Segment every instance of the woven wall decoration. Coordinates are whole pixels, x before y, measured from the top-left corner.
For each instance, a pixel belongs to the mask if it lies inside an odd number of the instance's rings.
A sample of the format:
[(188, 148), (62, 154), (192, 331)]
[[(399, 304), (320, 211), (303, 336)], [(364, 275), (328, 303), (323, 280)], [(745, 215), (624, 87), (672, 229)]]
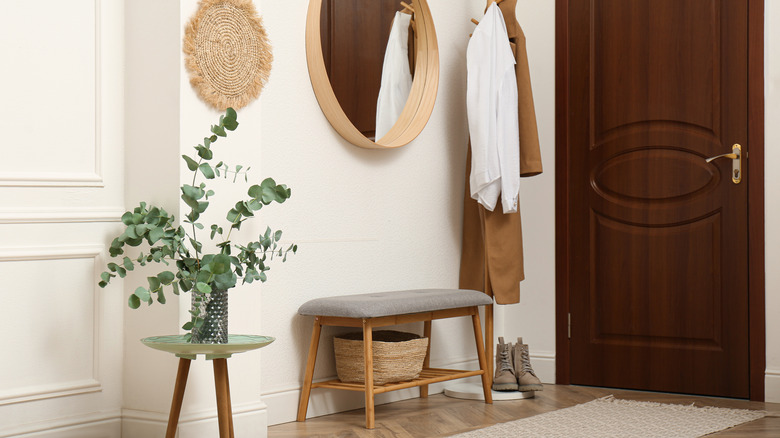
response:
[(258, 97), (269, 78), (273, 56), (266, 32), (251, 0), (201, 0), (198, 10), (186, 27), (184, 41), (185, 64), (190, 76), (190, 83), (206, 103), (221, 111), (229, 107), (240, 109)]

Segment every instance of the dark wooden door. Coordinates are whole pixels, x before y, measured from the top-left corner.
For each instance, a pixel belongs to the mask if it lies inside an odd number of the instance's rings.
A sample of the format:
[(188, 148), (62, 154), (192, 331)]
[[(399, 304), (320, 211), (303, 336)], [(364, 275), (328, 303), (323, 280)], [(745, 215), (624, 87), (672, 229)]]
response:
[(569, 37), (568, 189), (568, 271), (570, 322), (570, 383), (578, 384), (735, 397), (749, 396), (747, 187), (751, 176), (744, 172), (740, 184), (732, 183), (730, 158), (706, 164), (704, 158), (731, 152), (733, 143), (741, 143), (747, 156), (748, 110), (748, 17), (747, 2), (740, 0), (569, 0)]

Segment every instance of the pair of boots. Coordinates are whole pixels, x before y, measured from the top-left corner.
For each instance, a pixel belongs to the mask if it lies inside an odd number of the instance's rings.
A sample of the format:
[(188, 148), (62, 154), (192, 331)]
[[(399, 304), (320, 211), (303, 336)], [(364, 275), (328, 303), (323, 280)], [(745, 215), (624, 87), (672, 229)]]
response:
[(496, 391), (543, 391), (542, 384), (535, 374), (531, 366), (528, 348), (527, 344), (522, 344), (522, 338), (518, 338), (517, 344), (504, 343), (504, 337), (499, 337), (499, 342), (496, 352), (496, 361), (495, 376), (493, 380), (492, 389)]

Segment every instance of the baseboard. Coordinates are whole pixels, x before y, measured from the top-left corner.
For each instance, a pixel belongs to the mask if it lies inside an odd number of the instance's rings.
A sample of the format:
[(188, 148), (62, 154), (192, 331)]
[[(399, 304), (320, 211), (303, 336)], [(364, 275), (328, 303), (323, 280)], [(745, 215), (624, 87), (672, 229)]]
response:
[(17, 438), (121, 438), (121, 416), (119, 411), (114, 411), (102, 412), (49, 420), (28, 424), (8, 427), (0, 424), (0, 438), (12, 437)]
[[(122, 414), (122, 438), (144, 438), (158, 436), (164, 436), (167, 428), (168, 414), (162, 413), (125, 409)], [(243, 437), (263, 438), (267, 436), (268, 417), (266, 404), (261, 401), (233, 406), (233, 420), (235, 435)], [(180, 416), (177, 438), (212, 438), (219, 435), (218, 428), (218, 422), (216, 410), (210, 410), (190, 413), (184, 413)]]
[(765, 372), (765, 402), (771, 402), (776, 403), (780, 402), (780, 370), (771, 370), (767, 369)]
[[(307, 418), (315, 417), (362, 408), (365, 406), (363, 393), (357, 392), (322, 389), (314, 389), (311, 394), (307, 414)], [(268, 424), (273, 425), (296, 421), (301, 388), (297, 386), (263, 393), (263, 400), (268, 406)], [(555, 381), (555, 359), (554, 354), (540, 354), (531, 356), (532, 365), (538, 376), (544, 383), (551, 383)], [(374, 402), (377, 405), (419, 397), (419, 388), (411, 388), (377, 395)], [(445, 364), (434, 364), (440, 368), (463, 369), (479, 369), (478, 362), (474, 359), (465, 359)], [(429, 394), (436, 394), (441, 393), (450, 381), (429, 385)], [(478, 376), (458, 381), (480, 382)], [(328, 380), (336, 377), (331, 377), (323, 380)]]
[(555, 353), (538, 352), (530, 355), (531, 363), (535, 373), (542, 382), (548, 384), (554, 384), (555, 382), (556, 369), (555, 362)]

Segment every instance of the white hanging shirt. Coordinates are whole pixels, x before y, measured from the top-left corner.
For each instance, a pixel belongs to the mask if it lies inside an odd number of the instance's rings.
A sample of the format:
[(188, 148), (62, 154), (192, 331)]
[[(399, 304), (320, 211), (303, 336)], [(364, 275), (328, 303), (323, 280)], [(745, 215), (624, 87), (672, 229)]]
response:
[(375, 140), (379, 140), (388, 132), (399, 118), (411, 92), (412, 80), (408, 56), (408, 43), (411, 15), (400, 12), (396, 12), (385, 53), (380, 89), (377, 101)]
[(467, 110), (472, 152), (470, 183), (471, 196), (488, 210), (493, 211), (500, 194), (504, 214), (517, 212), (520, 181), (519, 147), (518, 97), (515, 68), (515, 61), (509, 41), (503, 16), (496, 4), (492, 3), (473, 33), (467, 49)]

